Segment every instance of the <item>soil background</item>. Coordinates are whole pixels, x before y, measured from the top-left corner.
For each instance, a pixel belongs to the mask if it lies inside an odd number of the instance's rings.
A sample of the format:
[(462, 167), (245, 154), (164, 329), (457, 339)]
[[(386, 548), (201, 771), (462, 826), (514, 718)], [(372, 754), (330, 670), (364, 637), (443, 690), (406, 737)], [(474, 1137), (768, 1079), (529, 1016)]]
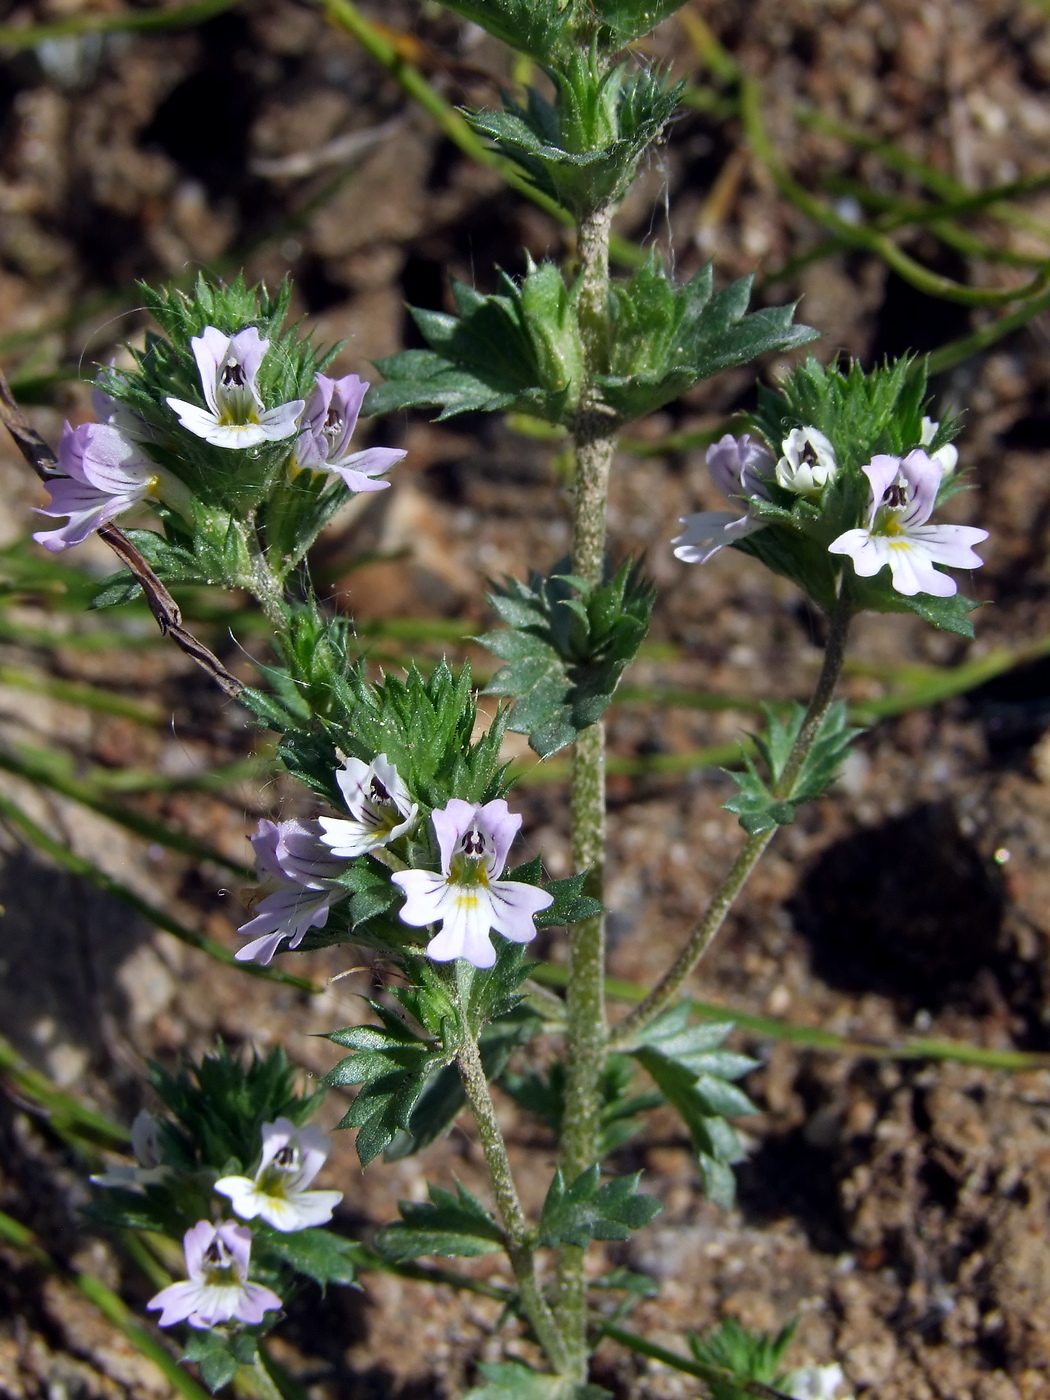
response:
[[(567, 252), (561, 229), (452, 147), (351, 39), (294, 0), (250, 0), (197, 29), (53, 43), (0, 60), (0, 354), (9, 373), (40, 388), (33, 420), (54, 442), (64, 419), (91, 416), (87, 386), (47, 375), (108, 361), (145, 329), (133, 282), (244, 269), (251, 280), (295, 277), (295, 308), (348, 373), (419, 339), (404, 306), (447, 307), (451, 276), (492, 290), (495, 267)], [(631, 1324), (666, 1346), (727, 1316), (769, 1330), (797, 1315), (796, 1362), (840, 1360), (856, 1396), (895, 1400), (1030, 1400), (1050, 1395), (1050, 1071), (1009, 1074), (961, 1065), (825, 1054), (737, 1032), (762, 1065), (746, 1083), (762, 1114), (743, 1125), (749, 1144), (737, 1208), (726, 1214), (703, 1200), (686, 1136), (669, 1114), (618, 1153), (622, 1170), (643, 1169), (664, 1213), (602, 1266), (626, 1263), (660, 1283)], [(836, 789), (783, 831), (693, 987), (702, 998), (875, 1042), (919, 1032), (995, 1047), (1050, 1051), (1050, 662), (1035, 662), (959, 699), (878, 724), (861, 739)], [(876, 160), (798, 120), (803, 103), (893, 141), (974, 190), (1044, 171), (1050, 126), (1050, 30), (1044, 10), (1020, 0), (701, 0), (693, 9), (763, 87), (768, 126), (787, 165), (808, 186), (843, 177), (889, 193), (917, 191)], [(34, 1065), (126, 1123), (146, 1099), (144, 1061), (202, 1052), (220, 1035), (236, 1046), (283, 1044), (309, 1074), (324, 1073), (336, 1055), (315, 1033), (365, 1019), (366, 967), (313, 998), (224, 969), (1, 832), (0, 1029)], [(486, 578), (552, 568), (570, 545), (561, 449), (493, 421), (402, 416), (370, 426), (372, 438), (408, 449), (389, 492), (355, 501), (320, 540), (313, 564), (333, 603), (362, 625), (421, 617), (484, 629)], [(668, 546), (680, 514), (718, 503), (699, 450), (641, 451), (669, 434), (704, 431), (753, 401), (753, 370), (724, 374), (636, 429), (614, 472), (611, 551), (644, 551), (659, 592), (651, 646), (629, 682), (770, 698), (803, 697), (819, 663), (820, 623), (788, 585), (731, 550), (701, 569), (676, 563)], [(958, 662), (1050, 634), (1050, 427), (1047, 330), (1039, 321), (934, 382), (938, 413), (966, 408), (961, 454), (975, 487), (949, 513), (989, 528), (985, 567), (963, 586), (982, 602), (971, 644), (898, 616), (860, 619), (846, 695), (861, 702), (885, 693), (880, 666)], [(78, 626), (41, 596), (8, 592), (5, 614), (23, 626), (0, 634), (0, 740), (68, 754), (81, 770), (144, 768), (194, 778), (267, 744), (174, 650), (27, 646), (27, 626)], [(309, 1295), (280, 1329), (274, 1352), (317, 1400), (455, 1397), (502, 1348), (494, 1304), (376, 1275), (354, 1290)], [(623, 206), (618, 232), (662, 246), (684, 278), (710, 257), (721, 280), (757, 269), (760, 281), (821, 240), (748, 154), (737, 120), (714, 103), (685, 111)], [(609, 896), (614, 976), (646, 981), (665, 965), (741, 841), (722, 773), (613, 778)], [(18, 1400), (163, 1396), (167, 1383), (67, 1286), (0, 1248), (0, 1395)], [(837, 253), (759, 290), (766, 302), (802, 296), (801, 317), (824, 332), (820, 356), (930, 350), (980, 323), (966, 307), (920, 295), (867, 254)], [(84, 1169), (16, 1093), (0, 1100), (0, 1208), (30, 1226), (58, 1259), (96, 1272), (139, 1308), (151, 1291), (118, 1246), (83, 1227)], [(65, 844), (232, 948), (245, 913), (227, 870), (168, 854), (70, 801), (5, 775), (2, 786)], [(484, 1189), (477, 1145), (463, 1124), (422, 1158), (360, 1171), (349, 1135), (339, 1135), (323, 1183), (345, 1191), (339, 1227), (363, 1239), (432, 1181)], [(490, 103), (511, 70), (504, 50), (437, 6), (394, 0), (362, 9), (407, 37), (434, 85), (455, 103)], [(258, 817), (307, 810), (288, 781), (246, 779), (221, 794), (183, 790), (139, 803), (245, 863)], [(610, 713), (615, 756), (672, 755), (733, 739), (749, 722), (743, 712), (622, 703)], [(554, 782), (519, 789), (526, 843), (556, 877), (568, 871), (566, 788)], [(155, 723), (104, 715), (11, 682), (27, 664), (62, 680), (107, 686), (154, 709)], [(594, 1376), (621, 1398), (696, 1394), (694, 1381), (603, 1345)], [(538, 1208), (553, 1155), (541, 1125), (499, 1100), (528, 1208)], [(0, 444), (0, 545), (22, 538), (43, 494), (6, 442)], [(669, 20), (645, 48), (687, 78), (707, 81), (688, 21)], [(907, 248), (943, 274), (993, 285), (1002, 272), (917, 235)], [(110, 6), (54, 0), (9, 9), (6, 23), (39, 23)], [(339, 949), (284, 962), (322, 981), (366, 959)], [(246, 677), (263, 648), (250, 629), (235, 646), (219, 627), (214, 642)], [(79, 550), (85, 569), (109, 571), (105, 549)], [(565, 936), (553, 934), (541, 951), (562, 961)], [(1047, 219), (1050, 193), (1025, 206)], [(333, 1092), (327, 1122), (346, 1108)]]

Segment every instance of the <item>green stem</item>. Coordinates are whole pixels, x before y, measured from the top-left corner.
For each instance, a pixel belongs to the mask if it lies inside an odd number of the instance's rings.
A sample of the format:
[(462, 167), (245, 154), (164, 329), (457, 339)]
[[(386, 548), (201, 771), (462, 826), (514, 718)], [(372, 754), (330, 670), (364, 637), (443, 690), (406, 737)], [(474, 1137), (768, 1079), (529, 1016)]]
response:
[(561, 1333), (537, 1281), (531, 1233), (519, 1198), (476, 1041), (468, 1034), (457, 1055), (457, 1062), (466, 1095), (472, 1109), (503, 1226), (507, 1251), (518, 1285), (523, 1309), (550, 1363), (560, 1375), (570, 1370), (570, 1359)]
[[(577, 309), (584, 351), (584, 369), (579, 410), (574, 428), (575, 477), (573, 572), (594, 586), (601, 583), (603, 573), (609, 472), (616, 443), (616, 426), (601, 403), (595, 380), (606, 366), (608, 353), (609, 243), (612, 208), (607, 206), (578, 222), (579, 283)], [(607, 1025), (604, 992), (605, 954), (604, 914), (577, 924), (571, 934), (566, 1019), (567, 1076), (560, 1163), (570, 1183), (597, 1160), (600, 1123), (600, 1083), (606, 1057)], [(602, 900), (606, 826), (604, 726), (599, 722), (580, 734), (573, 753), (571, 819), (574, 870), (586, 873), (584, 893)], [(559, 1250), (557, 1314), (572, 1356), (574, 1378), (582, 1382), (587, 1375), (585, 1251), (569, 1244)]]
[[(775, 833), (776, 827), (748, 838), (671, 968), (642, 1002), (616, 1025), (610, 1038), (610, 1046), (618, 1048), (630, 1045), (640, 1031), (668, 1007), (711, 945), (735, 901)], [(843, 664), (851, 614), (845, 590), (832, 617), (821, 672), (798, 734), (781, 775), (774, 787), (775, 796), (785, 796), (789, 794), (826, 716)]]

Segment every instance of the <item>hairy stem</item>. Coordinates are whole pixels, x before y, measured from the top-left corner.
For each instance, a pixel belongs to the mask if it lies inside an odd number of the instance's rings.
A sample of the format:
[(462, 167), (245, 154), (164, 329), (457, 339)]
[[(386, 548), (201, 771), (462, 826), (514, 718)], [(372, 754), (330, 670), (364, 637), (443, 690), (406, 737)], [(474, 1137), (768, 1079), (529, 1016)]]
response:
[[(775, 827), (748, 838), (671, 968), (644, 1000), (616, 1025), (610, 1037), (610, 1045), (617, 1048), (629, 1045), (643, 1028), (668, 1007), (713, 942), (733, 904), (776, 832)], [(842, 668), (851, 615), (848, 599), (844, 593), (833, 615), (820, 675), (795, 742), (774, 791), (777, 796), (788, 796), (827, 713)]]
[[(616, 426), (601, 404), (595, 378), (607, 367), (609, 282), (608, 251), (612, 206), (608, 206), (581, 220), (578, 226), (579, 287), (577, 309), (584, 351), (584, 369), (579, 411), (574, 429), (575, 479), (573, 572), (593, 585), (602, 582), (609, 472), (616, 443)], [(605, 919), (601, 915), (576, 925), (571, 935), (566, 1013), (567, 1078), (561, 1152), (563, 1172), (570, 1183), (597, 1160), (600, 1122), (600, 1083), (606, 1056), (607, 1026), (604, 993), (605, 953)], [(586, 872), (585, 893), (601, 901), (605, 844), (605, 728), (600, 722), (582, 733), (576, 742), (573, 759), (571, 819), (574, 870)], [(564, 1245), (559, 1252), (557, 1313), (572, 1356), (575, 1378), (583, 1380), (586, 1374), (586, 1287), (583, 1249)]]
[(537, 1280), (530, 1231), (519, 1198), (476, 1041), (468, 1036), (457, 1054), (457, 1063), (467, 1097), (477, 1124), (482, 1147), (504, 1229), (507, 1251), (518, 1285), (523, 1309), (551, 1365), (562, 1375), (572, 1370), (568, 1349)]

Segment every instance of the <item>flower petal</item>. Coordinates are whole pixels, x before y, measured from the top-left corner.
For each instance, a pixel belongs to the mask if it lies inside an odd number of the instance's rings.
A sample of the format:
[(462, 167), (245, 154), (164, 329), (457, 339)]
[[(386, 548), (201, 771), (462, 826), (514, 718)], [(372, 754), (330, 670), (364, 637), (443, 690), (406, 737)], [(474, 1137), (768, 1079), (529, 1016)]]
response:
[[(200, 336), (191, 339), (191, 349), (194, 355), (201, 381), (202, 389), (208, 407), (213, 415), (218, 416), (219, 410), (216, 394), (219, 368), (225, 358), (231, 338), (215, 327), (209, 326), (204, 328)], [(174, 407), (176, 402), (168, 398), (167, 402)]]
[(549, 907), (553, 902), (553, 896), (548, 892), (522, 882), (497, 880), (490, 883), (489, 892), (492, 903), (491, 914), (491, 927), (499, 933), (515, 942), (524, 943), (531, 941), (536, 935), (535, 914)]
[(298, 431), (299, 419), (305, 405), (303, 400), (293, 400), (259, 414), (258, 423), (252, 426), (261, 434), (257, 441), (279, 441), (291, 437)]
[(402, 921), (414, 927), (424, 927), (445, 917), (446, 902), (449, 898), (449, 889), (446, 879), (441, 875), (430, 871), (410, 870), (393, 874), (391, 880), (403, 890), (407, 900), (398, 914)]
[(491, 851), (486, 850), (486, 868), (490, 878), (496, 878), (502, 873), (510, 847), (522, 824), (522, 816), (518, 813), (511, 813), (505, 799), (494, 799), (480, 807), (478, 813), (479, 826), (488, 837)]
[(201, 1279), (203, 1263), (206, 1251), (217, 1235), (215, 1228), (209, 1220), (201, 1220), (184, 1234), (183, 1245), (188, 1274), (191, 1279)]
[(988, 538), (988, 531), (975, 527), (947, 524), (914, 527), (907, 533), (918, 542), (934, 563), (965, 569), (980, 567), (984, 562), (974, 551), (972, 546)]
[(162, 1310), (156, 1325), (166, 1327), (188, 1319), (196, 1310), (201, 1300), (203, 1285), (192, 1281), (181, 1281), (168, 1286), (153, 1297), (145, 1304), (147, 1310)]
[(241, 1321), (249, 1325), (257, 1324), (261, 1322), (265, 1313), (270, 1310), (279, 1310), (284, 1306), (281, 1298), (273, 1291), (257, 1283), (246, 1283), (241, 1290), (241, 1299), (234, 1315)]
[(458, 843), (474, 822), (479, 809), (477, 804), (467, 802), (461, 799), (451, 798), (444, 808), (435, 809), (431, 815), (440, 851), (442, 872), (447, 875)]

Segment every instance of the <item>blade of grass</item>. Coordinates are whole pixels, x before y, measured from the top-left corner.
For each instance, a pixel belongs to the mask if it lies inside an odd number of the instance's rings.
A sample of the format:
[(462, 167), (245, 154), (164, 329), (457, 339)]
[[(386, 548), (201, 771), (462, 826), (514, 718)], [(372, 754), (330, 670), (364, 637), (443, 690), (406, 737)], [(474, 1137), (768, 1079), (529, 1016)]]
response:
[(200, 24), (233, 7), (240, 0), (195, 0), (194, 4), (172, 9), (132, 10), (113, 13), (82, 13), (60, 21), (32, 27), (0, 26), (0, 46), (18, 49), (31, 48), (44, 41), (97, 33), (183, 28)]
[(243, 880), (252, 881), (256, 876), (253, 868), (226, 856), (215, 848), (183, 832), (100, 794), (91, 784), (72, 776), (65, 756), (57, 751), (47, 751), (21, 746), (14, 752), (0, 749), (0, 769), (76, 801), (144, 839), (202, 861), (214, 862)]
[(1045, 288), (1050, 277), (1050, 266), (1044, 264), (1032, 279), (1017, 288), (997, 289), (971, 287), (932, 271), (916, 261), (895, 244), (890, 237), (873, 228), (844, 219), (818, 197), (805, 188), (788, 173), (765, 129), (761, 111), (761, 86), (752, 76), (742, 82), (741, 110), (745, 132), (753, 154), (766, 168), (783, 196), (821, 227), (832, 233), (845, 244), (876, 254), (913, 287), (931, 296), (974, 307), (1002, 305), (1028, 298)]
[[(1050, 1068), (1050, 1054), (1020, 1051), (990, 1049), (963, 1042), (917, 1037), (896, 1043), (853, 1040), (824, 1028), (803, 1026), (776, 1018), (749, 1013), (728, 1005), (690, 1000), (690, 1004), (698, 1015), (711, 1019), (731, 1020), (738, 1026), (768, 1039), (786, 1041), (806, 1048), (837, 1054), (879, 1059), (950, 1061), (1015, 1073)], [(608, 977), (605, 982), (606, 995), (613, 1000), (636, 1003), (644, 999), (647, 989), (638, 983)], [(540, 963), (532, 970), (531, 977), (542, 985), (560, 989), (568, 985), (568, 969), (558, 964)]]
[(31, 1067), (8, 1040), (0, 1034), (0, 1073), (15, 1086), (19, 1094), (44, 1110), (51, 1121), (77, 1133), (92, 1145), (118, 1151), (126, 1146), (129, 1140), (128, 1132), (99, 1113), (83, 1105), (75, 1098), (56, 1087), (47, 1076)]
[(218, 962), (260, 979), (283, 984), (312, 995), (319, 995), (324, 988), (313, 981), (287, 973), (278, 968), (237, 961), (232, 953), (216, 940), (186, 926), (52, 837), (35, 822), (6, 794), (0, 793), (0, 817), (8, 822), (32, 846), (55, 862), (59, 867), (120, 900), (155, 926), (170, 933), (182, 942), (203, 952)]
[(97, 1278), (85, 1272), (66, 1269), (45, 1250), (34, 1233), (5, 1213), (0, 1212), (0, 1237), (21, 1252), (39, 1268), (63, 1278), (80, 1292), (105, 1319), (118, 1329), (137, 1350), (155, 1364), (183, 1400), (211, 1400), (207, 1394), (180, 1365), (161, 1339), (135, 1319), (122, 1299)]

